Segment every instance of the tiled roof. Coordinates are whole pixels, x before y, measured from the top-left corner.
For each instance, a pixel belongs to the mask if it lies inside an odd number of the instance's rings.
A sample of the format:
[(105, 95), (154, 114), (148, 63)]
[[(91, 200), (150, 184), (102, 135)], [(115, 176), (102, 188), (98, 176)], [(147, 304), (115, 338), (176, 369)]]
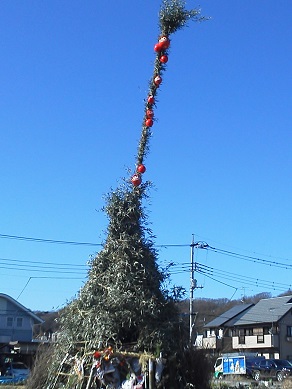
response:
[(257, 304), (244, 313), (240, 318), (233, 323), (235, 326), (252, 324), (255, 323), (269, 323), (276, 322), (284, 316), (292, 307), (292, 296), (282, 296), (284, 297), (279, 297), (260, 300)]
[(245, 311), (253, 306), (253, 304), (240, 304), (242, 305), (237, 305), (228, 310), (205, 325), (204, 324), (204, 328), (210, 328), (219, 327), (225, 325), (230, 321), (239, 315), (245, 312)]

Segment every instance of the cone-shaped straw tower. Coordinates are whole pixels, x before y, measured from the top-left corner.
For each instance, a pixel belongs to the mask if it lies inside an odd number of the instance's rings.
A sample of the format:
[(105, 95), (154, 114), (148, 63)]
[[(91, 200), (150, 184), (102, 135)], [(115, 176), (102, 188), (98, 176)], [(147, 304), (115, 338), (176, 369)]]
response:
[[(198, 10), (186, 11), (184, 2), (177, 0), (164, 0), (159, 13), (159, 36), (154, 48), (156, 54), (152, 76), (149, 82), (149, 89), (146, 97), (141, 136), (138, 148), (135, 171), (131, 178), (107, 196), (104, 210), (108, 217), (107, 236), (102, 249), (91, 262), (87, 281), (77, 297), (65, 308), (60, 317), (61, 327), (59, 338), (49, 362), (49, 366), (39, 383), (35, 382), (27, 386), (33, 389), (41, 388), (53, 389), (61, 387), (66, 388), (91, 388), (94, 380), (105, 380), (105, 370), (98, 379), (98, 369), (105, 369), (103, 364), (111, 358), (116, 357), (120, 364), (125, 358), (127, 366), (130, 352), (141, 357), (141, 353), (148, 358), (159, 352), (168, 353), (175, 350), (178, 344), (177, 335), (179, 321), (174, 302), (162, 288), (165, 275), (159, 269), (157, 263), (157, 253), (154, 247), (151, 232), (147, 225), (147, 217), (142, 202), (147, 196), (149, 182), (142, 183), (142, 177), (146, 169), (144, 163), (145, 157), (149, 150), (149, 141), (154, 117), (155, 101), (168, 60), (168, 49), (170, 45), (170, 35), (186, 25), (189, 20), (202, 21)], [(110, 387), (120, 387), (125, 374), (119, 371)], [(139, 375), (146, 371), (140, 357), (140, 366)], [(134, 374), (133, 367), (127, 370)]]

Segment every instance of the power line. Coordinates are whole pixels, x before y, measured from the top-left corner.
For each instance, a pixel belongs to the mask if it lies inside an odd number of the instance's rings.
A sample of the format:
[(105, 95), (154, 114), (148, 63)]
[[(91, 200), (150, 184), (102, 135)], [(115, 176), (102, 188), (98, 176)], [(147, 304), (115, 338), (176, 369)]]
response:
[[(273, 281), (269, 281), (258, 278), (256, 278), (230, 272), (212, 267), (196, 262), (195, 265), (195, 271), (218, 283), (223, 284), (230, 287), (234, 289), (239, 289), (234, 284), (240, 284), (251, 285), (257, 287), (268, 288), (268, 289), (284, 291), (291, 289), (291, 284), (280, 283)], [(181, 264), (177, 263), (172, 263), (172, 266), (168, 270), (170, 275), (175, 275), (183, 273), (190, 273), (190, 267), (189, 263), (185, 263)], [(232, 284), (221, 281), (232, 281)]]
[[(0, 238), (4, 239), (8, 239), (25, 241), (41, 243), (60, 244), (67, 245), (65, 244), (72, 245), (94, 246), (98, 246), (100, 247), (104, 245), (101, 243), (83, 242), (73, 241), (57, 240), (40, 238), (30, 237), (20, 236), (16, 235), (0, 234)], [(154, 247), (166, 248), (169, 247), (188, 247), (191, 245), (187, 244), (161, 244), (157, 245), (154, 245)]]
[[(198, 264), (197, 272), (215, 280), (217, 280), (213, 277), (218, 277), (225, 280), (232, 281), (234, 283), (238, 283), (247, 285), (251, 285), (257, 287), (261, 287), (268, 288), (274, 290), (284, 290), (291, 289), (291, 284), (286, 284), (273, 281), (269, 281), (257, 278), (250, 277), (236, 274), (218, 269), (213, 268)], [(232, 284), (228, 286), (233, 287)]]
[[(34, 261), (23, 260), (4, 258), (0, 258), (0, 263), (1, 261), (6, 262), (8, 262), (28, 264), (34, 264), (49, 265), (53, 265), (55, 269), (55, 267), (66, 267), (70, 266), (70, 268), (74, 267), (79, 268), (89, 267), (87, 265), (81, 264), (75, 264), (69, 263), (71, 264), (65, 263), (52, 262)], [(18, 265), (21, 266), (25, 266), (23, 265)], [(32, 265), (31, 265), (32, 267), (34, 266)], [(44, 266), (42, 267), (47, 267), (45, 266)]]
[[(205, 242), (196, 242), (195, 245), (196, 248), (209, 250), (215, 252), (219, 254), (224, 254), (228, 256), (234, 256), (243, 259), (251, 261), (257, 261), (270, 265), (268, 264), (274, 265), (278, 267), (288, 268), (292, 268), (292, 265), (288, 265), (280, 262), (268, 260), (257, 257), (241, 254), (234, 252), (210, 246)], [(28, 237), (16, 235), (0, 234), (0, 239), (7, 239), (27, 241), (31, 242), (44, 243), (70, 245), (96, 246), (102, 247), (103, 245), (102, 243), (84, 242), (73, 241), (59, 240), (39, 238), (32, 237)], [(190, 244), (155, 244), (154, 247), (166, 248), (169, 247), (190, 247)], [(287, 261), (290, 259), (286, 259)]]
[(256, 257), (241, 254), (213, 247), (209, 246), (207, 249), (217, 253), (220, 254), (233, 257), (252, 262), (257, 262), (270, 266), (272, 266), (287, 269), (292, 269), (292, 265), (286, 264), (280, 262), (263, 259)]
[[(16, 270), (23, 271), (48, 273), (67, 274), (83, 274), (83, 272), (77, 271), (72, 271), (59, 269), (51, 270), (46, 270), (43, 268), (36, 269), (28, 268), (19, 268), (15, 266), (22, 266), (20, 265), (14, 265), (14, 267), (4, 266), (0, 266), (0, 269), (12, 270)], [(88, 272), (84, 272), (84, 277), (87, 273)]]
[[(221, 276), (225, 276), (225, 275), (235, 278), (233, 277), (237, 277), (237, 279), (244, 280), (251, 280), (254, 282), (261, 281), (266, 282), (266, 281), (261, 279), (247, 276), (241, 274), (239, 275), (235, 273), (226, 271), (225, 269), (223, 272), (223, 270), (208, 266), (203, 264), (197, 263), (196, 270), (199, 272), (205, 273), (209, 273), (213, 274), (216, 273)], [(276, 283), (280, 285), (284, 285), (286, 284), (280, 283)]]
[[(208, 250), (209, 250), (215, 253), (232, 257), (255, 263), (257, 263), (271, 267), (275, 267), (284, 269), (288, 270), (292, 269), (292, 265), (276, 261), (273, 261), (264, 259), (257, 257), (241, 254), (234, 252), (221, 249), (210, 246), (207, 244), (203, 245), (199, 245), (197, 248)], [(183, 263), (186, 264), (188, 267), (188, 263)]]
[(91, 246), (102, 246), (102, 244), (100, 243), (85, 242), (67, 241), (62, 240), (44, 239), (40, 238), (28, 237), (14, 235), (0, 234), (0, 238), (7, 239), (18, 240), (36, 242), (41, 243), (60, 244), (76, 245)]
[(29, 277), (29, 278), (25, 285), (21, 291), (16, 299), (17, 301), (22, 294), (28, 285), (31, 280), (34, 279), (56, 279), (69, 280), (67, 279), (73, 280), (82, 279), (84, 278), (80, 278), (74, 277), (76, 278), (69, 277), (71, 278), (57, 277), (52, 277), (43, 276), (39, 277)]
[[(273, 261), (252, 256), (241, 254), (234, 252), (210, 246), (205, 242), (195, 242), (195, 248), (208, 250), (224, 255), (243, 259), (244, 260), (251, 261), (256, 262), (254, 261), (261, 262), (267, 265), (273, 265), (277, 267), (284, 268), (292, 268), (292, 265), (282, 263), (277, 261)], [(0, 234), (0, 239), (10, 239), (41, 243), (44, 243), (70, 245), (96, 246), (102, 247), (104, 245), (101, 243), (86, 242), (70, 241), (49, 239), (30, 237), (20, 236), (16, 235)], [(166, 248), (169, 247), (190, 247), (190, 244), (155, 244), (154, 247)]]
[[(33, 272), (72, 274), (80, 274), (80, 269), (88, 270), (88, 266), (84, 265), (50, 262), (21, 260), (4, 258), (0, 258), (0, 269), (19, 270)], [(233, 285), (227, 284), (221, 280), (232, 281), (238, 283), (243, 283), (254, 286), (275, 289), (291, 288), (291, 285), (284, 284), (262, 280), (257, 278), (253, 278), (212, 268), (202, 264), (196, 263), (197, 268), (197, 272), (215, 281), (236, 289)], [(292, 269), (292, 265), (286, 264), (281, 262), (264, 259), (258, 257), (247, 255), (210, 246), (205, 242), (195, 242), (194, 248), (208, 250), (215, 253), (240, 259), (245, 261), (249, 261), (263, 265), (287, 269)], [(9, 239), (14, 239), (42, 243), (68, 244), (72, 245), (102, 246), (102, 243), (97, 243), (57, 240), (28, 237), (14, 235), (0, 234), (0, 238)], [(189, 263), (182, 263), (180, 264), (171, 262), (166, 271), (171, 275), (175, 275), (185, 273), (190, 271), (190, 267)], [(168, 247), (190, 247), (190, 244), (165, 244), (163, 245), (155, 245), (155, 247), (167, 248)], [(219, 276), (220, 280), (217, 279)]]

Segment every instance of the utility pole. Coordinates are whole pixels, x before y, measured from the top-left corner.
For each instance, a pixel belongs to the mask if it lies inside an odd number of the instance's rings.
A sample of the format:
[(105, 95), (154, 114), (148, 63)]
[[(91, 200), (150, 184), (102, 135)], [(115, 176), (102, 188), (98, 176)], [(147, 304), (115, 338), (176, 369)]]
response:
[(194, 268), (194, 249), (195, 245), (194, 240), (194, 235), (192, 235), (192, 242), (190, 246), (191, 248), (191, 259), (190, 280), (190, 284), (189, 311), (189, 316), (190, 314), (189, 321), (189, 336), (190, 346), (192, 346), (192, 336), (194, 320), (193, 303), (193, 297), (195, 285), (194, 274), (195, 269)]
[(194, 289), (199, 288), (203, 288), (203, 286), (197, 286), (197, 281), (194, 277), (196, 269), (196, 264), (194, 261), (194, 248), (196, 247), (197, 248), (206, 249), (210, 246), (204, 242), (194, 242), (194, 233), (192, 236), (191, 251), (190, 257), (191, 261), (190, 276), (190, 287), (189, 308), (189, 339), (190, 345), (192, 348), (193, 342), (193, 330), (195, 322), (196, 314), (197, 313), (193, 311), (193, 305)]

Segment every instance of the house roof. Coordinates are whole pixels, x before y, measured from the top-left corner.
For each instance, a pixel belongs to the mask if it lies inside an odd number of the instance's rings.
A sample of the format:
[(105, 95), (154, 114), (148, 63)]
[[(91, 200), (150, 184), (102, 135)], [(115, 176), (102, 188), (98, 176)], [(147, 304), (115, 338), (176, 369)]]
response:
[(30, 316), (31, 316), (34, 321), (39, 323), (43, 323), (44, 321), (36, 315), (30, 310), (25, 307), (17, 301), (8, 295), (1, 293), (0, 294), (0, 298), (6, 299), (7, 300), (11, 303), (18, 307), (20, 309), (25, 312)]
[(210, 328), (219, 327), (225, 325), (232, 325), (231, 322), (234, 319), (238, 317), (238, 315), (243, 314), (247, 309), (251, 308), (254, 304), (240, 304), (242, 305), (237, 305), (228, 310), (205, 325), (204, 324), (204, 328)]
[(257, 304), (244, 313), (240, 318), (233, 323), (235, 326), (252, 324), (257, 323), (270, 323), (279, 321), (292, 307), (292, 295), (287, 296), (265, 299), (260, 300)]

